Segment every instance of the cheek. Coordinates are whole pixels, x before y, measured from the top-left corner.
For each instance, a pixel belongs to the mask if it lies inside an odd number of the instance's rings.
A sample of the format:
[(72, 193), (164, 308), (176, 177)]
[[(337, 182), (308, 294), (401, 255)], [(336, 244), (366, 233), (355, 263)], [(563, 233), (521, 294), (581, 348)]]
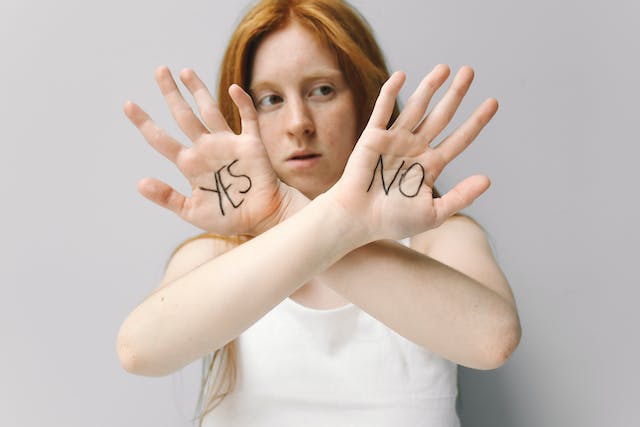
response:
[(259, 117), (258, 124), (261, 138), (266, 150), (271, 155), (278, 146), (275, 142), (276, 141), (275, 134), (275, 130), (273, 126), (273, 121), (269, 120), (261, 120)]

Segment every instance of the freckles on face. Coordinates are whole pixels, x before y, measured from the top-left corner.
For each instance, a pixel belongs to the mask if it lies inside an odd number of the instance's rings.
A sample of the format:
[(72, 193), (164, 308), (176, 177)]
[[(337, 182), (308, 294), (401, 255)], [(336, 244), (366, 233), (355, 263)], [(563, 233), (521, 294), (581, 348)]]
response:
[(292, 21), (281, 29), (266, 36), (257, 48), (253, 63), (250, 91), (256, 105), (261, 136), (275, 171), (282, 180), (310, 197), (314, 197), (325, 191), (340, 178), (356, 140), (356, 113), (352, 93), (337, 62), (335, 53), (306, 28)]

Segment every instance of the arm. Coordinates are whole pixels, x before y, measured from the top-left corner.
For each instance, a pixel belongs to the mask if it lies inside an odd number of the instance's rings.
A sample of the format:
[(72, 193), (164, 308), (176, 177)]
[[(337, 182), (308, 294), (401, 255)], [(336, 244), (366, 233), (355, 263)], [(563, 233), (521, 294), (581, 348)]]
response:
[(363, 230), (333, 202), (326, 197), (320, 196), (291, 218), (248, 242), (205, 263), (157, 290), (135, 309), (122, 324), (118, 336), (117, 349), (123, 367), (133, 373), (155, 376), (169, 374), (232, 340), (308, 280), (357, 247), (365, 243)]
[[(118, 337), (118, 350), (123, 366), (130, 371), (147, 375), (163, 375), (173, 371), (233, 339), (301, 285), (353, 250), (370, 242), (385, 238), (396, 239), (438, 227), (449, 216), (468, 205), (489, 186), (486, 177), (471, 177), (457, 185), (451, 192), (439, 199), (431, 199), (431, 186), (443, 167), (465, 147), (476, 135), (464, 128), (459, 137), (446, 140), (433, 150), (423, 143), (432, 127), (415, 124), (422, 116), (430, 95), (446, 78), (441, 68), (428, 76), (416, 92), (415, 100), (401, 115), (390, 130), (385, 128), (404, 77), (397, 73), (384, 86), (367, 129), (356, 146), (342, 177), (332, 189), (312, 202), (298, 213), (255, 239), (201, 266), (165, 285), (136, 308), (123, 324)], [(180, 198), (172, 189), (143, 193), (156, 202), (175, 211), (186, 219), (184, 197)], [(406, 164), (400, 180), (393, 184), (372, 187), (371, 172), (375, 174), (383, 158), (399, 171)], [(157, 150), (167, 152), (173, 144), (155, 141)], [(477, 116), (491, 116), (486, 102)], [(136, 123), (140, 127), (148, 122), (147, 118)], [(387, 170), (387, 183), (394, 182)], [(211, 219), (211, 214), (194, 217)], [(427, 174), (415, 175), (421, 169)], [(399, 188), (404, 181), (405, 191)], [(227, 144), (234, 149), (238, 144)]]
[[(509, 285), (494, 259), (484, 234), (478, 225), (464, 216), (454, 216), (439, 227), (433, 227), (412, 239), (413, 251), (393, 242), (375, 242), (355, 250), (319, 276), (319, 280), (406, 338), (457, 363), (474, 368), (488, 369), (500, 366), (516, 348), (520, 339), (520, 325), (514, 300)], [(441, 133), (454, 115), (473, 79), (473, 70), (463, 66), (442, 99), (414, 129), (416, 119), (398, 118), (410, 122), (415, 133), (423, 134), (428, 143)], [(497, 102), (488, 100), (473, 113), (471, 117), (437, 146), (446, 163), (463, 150), (479, 133), (497, 111)], [(429, 102), (434, 89), (419, 89), (407, 102), (407, 111), (419, 104)], [(438, 88), (444, 80), (434, 72), (423, 80), (421, 86)], [(454, 189), (444, 197), (465, 197)], [(438, 164), (426, 170), (440, 170)], [(423, 111), (421, 105), (416, 111)]]
[[(502, 364), (517, 347), (520, 337), (520, 326), (514, 300), (508, 284), (493, 256), (484, 234), (478, 225), (464, 216), (454, 216), (441, 225), (420, 234), (412, 240), (413, 251), (393, 242), (375, 242), (353, 251), (319, 276), (319, 280), (406, 338), (462, 365), (480, 369), (494, 368)], [(397, 119), (411, 123), (410, 127), (429, 142), (441, 133), (454, 115), (473, 79), (473, 71), (468, 67), (462, 67), (443, 98), (417, 127), (413, 127), (422, 111), (422, 106), (417, 109), (413, 119)], [(456, 156), (475, 138), (496, 112), (498, 103), (489, 99), (475, 111), (471, 117), (436, 147), (447, 162)], [(411, 110), (418, 104), (428, 102), (435, 89), (445, 80), (435, 72), (428, 75), (408, 102), (406, 110)], [(456, 197), (466, 197), (454, 189), (448, 195)]]
[[(375, 242), (355, 250), (318, 277), (319, 280), (406, 338), (460, 364), (479, 369), (495, 368), (503, 363), (515, 349), (520, 339), (520, 325), (512, 293), (492, 254), (484, 234), (478, 225), (464, 216), (457, 216), (415, 237), (412, 243), (419, 253), (392, 242)], [(407, 123), (414, 133), (422, 134), (429, 144), (444, 129), (454, 115), (473, 78), (473, 71), (468, 67), (462, 67), (444, 97), (420, 123), (419, 119), (434, 90), (442, 84), (447, 74), (435, 70), (428, 76), (407, 103), (407, 107), (392, 129), (399, 123)], [(471, 117), (436, 147), (446, 163), (463, 150), (478, 134), (496, 112), (498, 103), (489, 99), (475, 111)], [(454, 189), (447, 197), (466, 198), (465, 194)], [(439, 166), (430, 167), (427, 161), (427, 170), (439, 170)], [(419, 216), (420, 212), (410, 212)]]
[(480, 227), (465, 216), (454, 216), (438, 228), (412, 239), (413, 250), (391, 241), (375, 242), (351, 252), (318, 277), (319, 281), (337, 292), (404, 337), (456, 363), (476, 369), (492, 369), (501, 365), (515, 349), (520, 339), (520, 326), (514, 300), (507, 282), (496, 263)]
[[(148, 375), (161, 375), (170, 373), (232, 339), (300, 285), (291, 269), (275, 270), (288, 251), (274, 251), (276, 247), (284, 248), (288, 236), (297, 233), (291, 244), (297, 247), (313, 231), (301, 229), (298, 220), (291, 222), (273, 237), (266, 236), (236, 253), (232, 251), (226, 256), (216, 257), (236, 246), (217, 243), (211, 246), (191, 242), (174, 254), (160, 287), (134, 310), (123, 323), (118, 334), (117, 349), (123, 367), (132, 372)], [(189, 181), (193, 190), (189, 199), (161, 181), (148, 177), (137, 185), (142, 195), (177, 214), (183, 219), (207, 231), (221, 235), (260, 234), (299, 210), (309, 202), (298, 192), (280, 182), (274, 172), (260, 139), (256, 114), (251, 98), (236, 85), (228, 90), (240, 112), (243, 132), (236, 134), (230, 129), (203, 83), (191, 70), (183, 70), (179, 76), (195, 98), (202, 120), (198, 119), (182, 96), (168, 69), (160, 66), (156, 72), (156, 80), (178, 125), (192, 143), (190, 147), (185, 147), (155, 124), (146, 112), (132, 102), (125, 103), (124, 112), (153, 148), (176, 165)], [(264, 275), (276, 277), (290, 273), (293, 281), (284, 282), (280, 288), (273, 289), (267, 284), (252, 295), (253, 288), (264, 281)], [(310, 260), (302, 252), (297, 252), (303, 265)], [(314, 214), (305, 214), (300, 217), (314, 220)], [(251, 305), (258, 297), (261, 304)], [(262, 291), (270, 295), (263, 299)]]

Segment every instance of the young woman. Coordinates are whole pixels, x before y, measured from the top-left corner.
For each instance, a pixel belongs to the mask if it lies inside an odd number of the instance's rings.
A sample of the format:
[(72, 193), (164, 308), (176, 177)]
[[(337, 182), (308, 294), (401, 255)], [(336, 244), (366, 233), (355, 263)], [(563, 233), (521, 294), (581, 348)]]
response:
[(168, 69), (160, 66), (155, 77), (177, 123), (193, 144), (187, 148), (168, 135), (137, 105), (127, 101), (124, 112), (156, 150), (178, 166), (193, 187), (190, 199), (155, 178), (139, 182), (141, 194), (207, 232), (182, 244), (171, 258), (160, 286), (126, 318), (119, 332), (117, 347), (122, 366), (131, 373), (153, 376), (167, 375), (202, 357), (207, 369), (201, 422), (208, 426), (297, 425), (419, 425), (456, 426), (456, 363), (479, 369), (496, 369), (511, 355), (520, 340), (520, 327), (513, 295), (491, 252), (482, 229), (470, 218), (455, 213), (472, 203), (490, 186), (487, 176), (470, 176), (441, 197), (432, 186), (444, 167), (472, 142), (498, 109), (496, 99), (486, 99), (460, 127), (444, 138), (440, 134), (453, 116), (473, 79), (472, 68), (461, 67), (441, 100), (426, 114), (435, 91), (445, 83), (451, 70), (440, 64), (425, 76), (400, 113), (395, 102), (405, 77), (400, 71), (389, 76), (382, 55), (364, 20), (344, 2), (332, 0), (298, 1), (267, 0), (250, 10), (233, 34), (222, 65), (217, 103), (194, 71), (185, 68), (179, 76), (196, 101), (200, 119), (186, 103)]

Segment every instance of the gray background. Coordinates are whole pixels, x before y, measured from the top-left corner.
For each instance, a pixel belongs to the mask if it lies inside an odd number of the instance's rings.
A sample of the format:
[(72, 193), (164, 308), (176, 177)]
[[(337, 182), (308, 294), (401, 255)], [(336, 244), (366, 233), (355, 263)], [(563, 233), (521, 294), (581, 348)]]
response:
[[(468, 174), (488, 173), (493, 187), (467, 211), (485, 225), (517, 298), (523, 327), (523, 340), (513, 357), (497, 372), (460, 371), (464, 426), (638, 426), (638, 345), (636, 301), (640, 295), (636, 273), (639, 239), (636, 165), (638, 154), (638, 2), (531, 1), (432, 1), (425, 3), (398, 1), (354, 1), (373, 26), (393, 68), (407, 71), (409, 89), (437, 63), (448, 63), (454, 71), (466, 63), (476, 69), (476, 80), (449, 130), (453, 129), (483, 100), (492, 95), (500, 101), (499, 113), (471, 147), (449, 167), (437, 184), (443, 191)], [(165, 379), (130, 376), (120, 368), (115, 349), (116, 332), (126, 315), (156, 286), (172, 248), (197, 230), (137, 195), (136, 180), (151, 174), (187, 191), (186, 182), (173, 166), (149, 147), (120, 111), (126, 98), (136, 100), (173, 134), (179, 136), (153, 80), (154, 67), (165, 63), (174, 71), (193, 66), (213, 88), (222, 50), (246, 2), (221, 4), (213, 1), (164, 2), (3, 0), (0, 6), (0, 90), (2, 209), (2, 297), (0, 301), (0, 426), (187, 426), (195, 403), (199, 362)]]

